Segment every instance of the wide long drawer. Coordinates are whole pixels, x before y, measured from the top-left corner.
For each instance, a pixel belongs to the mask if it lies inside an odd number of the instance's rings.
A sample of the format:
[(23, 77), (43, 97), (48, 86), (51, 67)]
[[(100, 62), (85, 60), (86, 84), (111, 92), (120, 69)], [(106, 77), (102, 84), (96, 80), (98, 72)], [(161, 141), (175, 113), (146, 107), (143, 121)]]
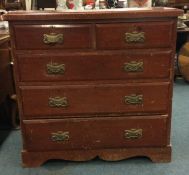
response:
[(91, 25), (84, 24), (80, 24), (76, 25), (66, 24), (68, 25), (15, 25), (14, 27), (15, 35), (16, 49), (90, 49), (92, 46), (93, 41), (92, 40), (92, 29)]
[(137, 84), (113, 84), (91, 85), (76, 85), (54, 86), (48, 86), (34, 87), (26, 86), (20, 87), (21, 94), (22, 98), (24, 117), (28, 119), (33, 118), (46, 118), (56, 116), (70, 116), (84, 114), (82, 115), (93, 114), (105, 114), (124, 113), (131, 114), (129, 113), (140, 115), (144, 113), (167, 113), (169, 98), (169, 83), (165, 83), (147, 84), (139, 83)]
[(55, 150), (72, 149), (83, 149), (112, 148), (136, 147), (151, 146), (163, 146), (167, 145), (167, 120), (165, 115), (164, 117), (158, 116), (151, 116), (146, 117), (132, 117), (128, 118), (122, 117), (112, 118), (108, 117), (104, 118), (87, 118), (56, 120), (36, 120), (24, 121), (23, 127), (24, 133), (24, 144), (26, 150), (39, 151)]
[(169, 21), (170, 22), (166, 21), (162, 22), (132, 22), (128, 23), (108, 24), (98, 24), (96, 25), (97, 47), (99, 49), (118, 49), (133, 48), (131, 49), (138, 48), (153, 48), (160, 47), (158, 48), (167, 47), (171, 47), (173, 43), (172, 41), (174, 37), (172, 37), (176, 34), (174, 33), (173, 28), (174, 23)]
[(66, 53), (59, 55), (55, 54), (35, 55), (18, 55), (19, 80), (23, 82), (32, 81), (58, 81), (81, 80), (115, 80), (128, 79), (132, 80), (147, 79), (152, 79), (165, 78), (169, 79), (170, 73), (171, 61), (172, 55), (172, 51), (169, 50), (159, 51), (149, 51), (121, 52), (114, 52), (80, 53), (76, 53), (72, 54), (70, 53)]

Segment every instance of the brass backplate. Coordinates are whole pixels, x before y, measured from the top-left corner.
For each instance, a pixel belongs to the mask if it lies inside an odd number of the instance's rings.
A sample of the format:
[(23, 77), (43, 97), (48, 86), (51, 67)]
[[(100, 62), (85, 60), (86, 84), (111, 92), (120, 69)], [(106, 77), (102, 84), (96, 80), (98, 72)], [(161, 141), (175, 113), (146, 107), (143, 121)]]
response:
[(125, 33), (125, 42), (128, 43), (144, 43), (145, 41), (145, 33), (144, 32), (140, 32), (134, 31), (132, 32), (128, 33), (130, 32)]
[(50, 62), (52, 63), (48, 63), (46, 66), (46, 69), (48, 74), (53, 74), (57, 75), (60, 74), (60, 75), (64, 74), (65, 70), (65, 65), (63, 64), (56, 63)]
[(125, 96), (124, 100), (125, 104), (133, 105), (142, 104), (143, 104), (143, 95), (142, 94), (138, 95), (134, 94), (132, 94), (128, 96)]
[(68, 141), (69, 139), (69, 132), (67, 131), (65, 132), (60, 131), (52, 133), (51, 134), (51, 140), (55, 142), (59, 142)]
[(64, 38), (63, 35), (63, 34), (49, 33), (51, 34), (44, 34), (43, 37), (43, 42), (46, 44), (59, 44), (63, 43)]
[(125, 130), (125, 138), (128, 139), (137, 139), (141, 138), (143, 134), (143, 130), (141, 129), (131, 129), (129, 130)]
[(143, 61), (131, 61), (124, 64), (124, 70), (127, 72), (143, 72), (143, 64), (144, 66)]
[(49, 106), (53, 108), (57, 108), (66, 107), (68, 106), (68, 101), (67, 97), (49, 97)]

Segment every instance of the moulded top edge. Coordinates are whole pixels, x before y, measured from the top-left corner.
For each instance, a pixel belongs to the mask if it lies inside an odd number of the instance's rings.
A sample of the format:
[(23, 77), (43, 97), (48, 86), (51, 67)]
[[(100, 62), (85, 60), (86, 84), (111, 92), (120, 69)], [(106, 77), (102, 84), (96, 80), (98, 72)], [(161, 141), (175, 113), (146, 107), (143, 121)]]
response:
[(173, 8), (159, 7), (154, 7), (150, 8), (134, 8), (106, 9), (100, 10), (102, 9), (96, 10), (69, 10), (55, 11), (57, 10), (51, 11), (11, 11), (4, 15), (3, 14), (3, 19), (9, 21), (14, 21), (37, 20), (37, 21), (44, 20), (42, 21), (51, 20), (67, 20), (71, 19), (75, 20), (84, 19), (115, 19), (142, 18), (149, 18), (156, 17), (154, 18), (163, 17), (176, 17), (183, 14), (183, 10)]

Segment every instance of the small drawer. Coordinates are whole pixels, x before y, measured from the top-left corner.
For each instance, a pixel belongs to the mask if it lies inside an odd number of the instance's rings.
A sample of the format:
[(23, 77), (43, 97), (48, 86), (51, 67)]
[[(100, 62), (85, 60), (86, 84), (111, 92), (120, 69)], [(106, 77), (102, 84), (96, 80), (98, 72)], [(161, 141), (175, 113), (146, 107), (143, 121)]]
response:
[(118, 52), (94, 53), (77, 54), (51, 55), (18, 55), (19, 77), (20, 82), (39, 81), (37, 82), (45, 81), (68, 81), (99, 80), (128, 80), (151, 79), (156, 79), (160, 78), (169, 79), (170, 75), (170, 69), (172, 54), (172, 52), (168, 50), (169, 51), (165, 51), (135, 52), (124, 52), (116, 53)]
[(91, 25), (88, 25), (83, 24), (79, 25), (16, 25), (14, 26), (15, 34), (16, 49), (90, 49), (92, 46), (92, 29)]
[(174, 42), (172, 42), (174, 34), (173, 31), (173, 27), (174, 23), (166, 21), (167, 22), (146, 22), (128, 23), (122, 24), (124, 23), (116, 24), (97, 24), (96, 26), (97, 44), (97, 48), (100, 49), (118, 49), (133, 48), (131, 49), (138, 48), (157, 48), (169, 47), (173, 46)]
[(127, 113), (127, 115), (130, 113), (140, 115), (146, 113), (167, 113), (169, 94), (168, 90), (170, 85), (167, 83), (159, 83), (147, 84), (139, 83), (137, 84), (129, 84), (123, 85), (119, 84), (85, 85), (75, 85), (53, 86), (47, 87), (49, 86), (33, 87), (27, 86), (20, 89), (22, 98), (24, 115), (25, 119), (40, 118), (51, 118), (54, 116), (62, 116), (66, 117), (75, 115), (75, 117), (79, 117), (80, 114), (87, 116), (87, 114), (108, 114)]
[(146, 117), (122, 117), (112, 118), (108, 117), (104, 118), (89, 118), (85, 119), (81, 118), (77, 119), (49, 120), (36, 120), (24, 121), (23, 127), (24, 133), (24, 144), (27, 151), (39, 151), (62, 150), (81, 149), (88, 150), (88, 149), (113, 148), (142, 147), (147, 146), (163, 146), (167, 145), (167, 120), (166, 116), (150, 116)]

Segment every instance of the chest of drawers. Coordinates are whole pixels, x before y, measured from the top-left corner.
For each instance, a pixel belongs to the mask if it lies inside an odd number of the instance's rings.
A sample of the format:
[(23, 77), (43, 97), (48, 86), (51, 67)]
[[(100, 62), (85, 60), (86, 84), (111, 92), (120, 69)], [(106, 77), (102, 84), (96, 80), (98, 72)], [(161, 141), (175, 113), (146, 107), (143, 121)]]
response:
[(173, 69), (177, 17), (183, 11), (167, 8), (151, 8), (153, 9), (125, 10), (107, 10), (76, 12), (72, 11), (60, 12), (10, 12), (4, 18), (9, 21), (15, 65), (14, 71), (20, 110), (23, 145), (22, 158), (24, 167), (33, 167), (38, 166), (50, 159), (61, 159), (79, 161), (85, 161), (98, 157), (102, 159), (112, 161), (137, 156), (146, 156), (155, 162), (169, 162), (171, 158), (170, 131), (171, 121), (171, 112)]

